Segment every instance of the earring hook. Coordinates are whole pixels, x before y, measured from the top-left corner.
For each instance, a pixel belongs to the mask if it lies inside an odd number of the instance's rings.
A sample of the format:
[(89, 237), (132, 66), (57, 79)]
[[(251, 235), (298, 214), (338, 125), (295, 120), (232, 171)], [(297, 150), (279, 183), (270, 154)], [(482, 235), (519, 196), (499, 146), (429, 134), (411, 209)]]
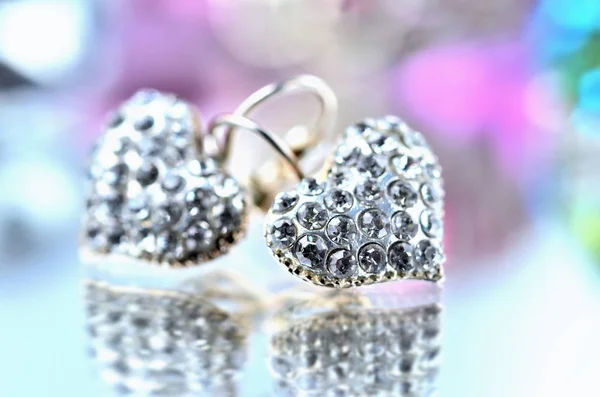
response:
[[(305, 91), (313, 94), (320, 100), (321, 110), (314, 129), (316, 137), (333, 130), (338, 107), (337, 98), (330, 86), (323, 80), (313, 75), (306, 74), (297, 76), (287, 80), (267, 85), (254, 92), (241, 103), (233, 113), (240, 116), (247, 116), (262, 103), (271, 98), (281, 94)], [(221, 160), (225, 162), (230, 155), (233, 132), (239, 127), (255, 131), (262, 130), (255, 122), (251, 129), (243, 127), (234, 123), (220, 123), (230, 125), (224, 130), (222, 145), (218, 148)], [(287, 144), (280, 138), (273, 139), (273, 135), (259, 133), (272, 144), (277, 143), (276, 150), (286, 156), (282, 151)], [(297, 158), (294, 158), (296, 163), (293, 167), (297, 175), (302, 174), (297, 165)], [(214, 135), (214, 128), (210, 127), (208, 133), (216, 139)], [(291, 165), (292, 157), (287, 156), (286, 161)], [(248, 121), (237, 120), (246, 125)], [(289, 147), (285, 152), (291, 153)]]

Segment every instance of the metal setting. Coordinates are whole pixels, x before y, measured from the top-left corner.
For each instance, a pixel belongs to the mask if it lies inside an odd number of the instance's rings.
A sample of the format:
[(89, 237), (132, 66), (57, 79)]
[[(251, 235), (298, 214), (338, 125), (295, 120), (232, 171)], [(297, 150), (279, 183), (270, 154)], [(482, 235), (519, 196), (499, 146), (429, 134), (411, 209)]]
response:
[[(321, 110), (316, 124), (311, 131), (310, 137), (303, 144), (303, 149), (313, 146), (330, 134), (333, 129), (337, 113), (337, 98), (331, 88), (321, 79), (312, 75), (300, 75), (284, 81), (267, 85), (253, 93), (240, 104), (233, 114), (240, 116), (248, 116), (260, 105), (269, 99), (276, 97), (281, 94), (286, 94), (298, 92), (308, 92), (314, 94), (321, 104)], [(219, 146), (219, 158), (225, 163), (231, 150), (233, 133), (238, 126), (231, 124), (223, 132), (223, 137)], [(209, 128), (209, 134), (215, 136), (213, 128)], [(285, 146), (281, 142), (280, 147)]]
[(293, 274), (308, 282), (329, 287), (344, 288), (399, 279), (413, 279), (440, 281), (443, 277), (443, 185), (438, 161), (421, 134), (392, 115), (378, 119), (369, 119), (348, 128), (335, 151), (327, 178), (322, 181), (307, 177), (292, 191), (278, 194), (266, 218), (265, 238), (273, 254)]
[(172, 266), (193, 266), (222, 255), (245, 234), (248, 208), (248, 198), (245, 189), (223, 170), (221, 162), (202, 153), (200, 144), (201, 130), (199, 117), (192, 106), (172, 95), (145, 89), (137, 93), (120, 107), (108, 124), (105, 133), (100, 137), (92, 154), (88, 169), (87, 207), (84, 215), (81, 248), (82, 258), (108, 255), (138, 259), (157, 265)]

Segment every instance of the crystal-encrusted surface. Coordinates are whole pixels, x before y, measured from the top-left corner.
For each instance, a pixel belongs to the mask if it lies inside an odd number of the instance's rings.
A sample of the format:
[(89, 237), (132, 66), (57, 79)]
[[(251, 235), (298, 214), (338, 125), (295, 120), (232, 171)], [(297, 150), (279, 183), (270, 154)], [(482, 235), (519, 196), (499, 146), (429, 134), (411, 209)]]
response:
[[(246, 194), (237, 181), (228, 175), (214, 159), (200, 156), (194, 144), (194, 135), (199, 128), (192, 107), (174, 96), (146, 90), (137, 93), (116, 111), (92, 152), (87, 173), (87, 209), (83, 222), (82, 242), (86, 251), (98, 254), (118, 254), (161, 264), (178, 265), (194, 265), (222, 254), (244, 234), (247, 208)], [(292, 204), (288, 199), (283, 206)]]
[[(300, 182), (297, 189), (281, 194), (267, 216), (266, 238), (275, 256), (292, 272), (305, 280), (321, 285), (337, 287), (347, 287), (399, 278), (437, 280), (442, 279), (443, 247), (443, 187), (439, 162), (421, 135), (392, 115), (379, 119), (369, 119), (348, 128), (333, 155), (332, 167), (324, 180), (309, 178)], [(293, 223), (297, 239), (295, 244), (277, 245), (272, 226), (283, 217)], [(318, 250), (297, 242), (307, 235), (318, 242)], [(352, 255), (341, 255), (347, 251)]]

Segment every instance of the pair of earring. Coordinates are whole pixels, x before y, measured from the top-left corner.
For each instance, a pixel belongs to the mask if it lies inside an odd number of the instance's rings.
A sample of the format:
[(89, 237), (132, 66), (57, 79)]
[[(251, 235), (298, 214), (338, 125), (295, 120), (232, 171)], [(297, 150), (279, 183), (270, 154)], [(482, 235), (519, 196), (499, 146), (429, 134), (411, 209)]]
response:
[[(304, 156), (333, 130), (337, 99), (327, 84), (314, 76), (304, 75), (266, 86), (252, 94), (233, 113), (214, 118), (204, 133), (200, 118), (193, 106), (173, 96), (153, 91), (141, 91), (122, 105), (112, 117), (93, 152), (88, 174), (89, 190), (81, 244), (84, 260), (102, 259), (108, 255), (177, 267), (196, 265), (224, 254), (245, 234), (250, 197), (245, 188), (224, 169), (232, 143), (233, 132), (238, 128), (256, 133), (276, 149), (283, 161), (269, 165), (272, 172), (286, 163), (300, 181), (294, 190), (273, 194), (275, 184), (262, 178), (253, 178), (254, 203), (275, 196), (266, 216), (265, 238), (272, 253), (293, 274), (316, 285), (341, 288), (399, 279), (418, 279), (436, 281), (442, 280), (443, 189), (439, 162), (421, 134), (394, 116), (365, 120), (347, 128), (334, 150), (333, 155), (313, 177), (306, 177), (299, 165), (299, 157)], [(247, 117), (258, 106), (276, 95), (298, 91), (313, 92), (320, 100), (322, 111), (315, 129), (293, 130), (301, 137), (294, 148)], [(220, 141), (216, 135), (221, 128), (224, 133)]]

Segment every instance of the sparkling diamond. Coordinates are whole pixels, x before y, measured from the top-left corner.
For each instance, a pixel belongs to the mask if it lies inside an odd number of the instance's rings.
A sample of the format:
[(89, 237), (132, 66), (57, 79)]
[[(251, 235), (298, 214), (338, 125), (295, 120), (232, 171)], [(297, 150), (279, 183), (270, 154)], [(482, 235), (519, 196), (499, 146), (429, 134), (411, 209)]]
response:
[(213, 220), (215, 228), (224, 234), (233, 232), (239, 229), (242, 224), (242, 215), (240, 209), (228, 201), (227, 203), (220, 203), (212, 208), (211, 213), (211, 219)]
[(433, 245), (430, 240), (423, 240), (417, 244), (415, 251), (415, 260), (419, 269), (424, 271), (433, 270), (437, 263), (441, 262), (441, 254), (438, 248)]
[(103, 177), (104, 182), (112, 186), (118, 185), (122, 185), (126, 183), (129, 170), (126, 164), (121, 163), (113, 166), (109, 169), (104, 172)]
[(184, 239), (185, 245), (188, 251), (193, 252), (197, 252), (202, 251), (210, 247), (214, 240), (214, 233), (207, 222), (200, 222), (188, 228), (184, 233)]
[(405, 240), (409, 240), (417, 234), (418, 230), (418, 225), (406, 211), (400, 211), (393, 214), (391, 222), (393, 234), (400, 239)]
[(173, 203), (165, 203), (158, 206), (152, 213), (152, 218), (154, 226), (159, 229), (163, 229), (175, 224), (180, 219), (182, 214), (182, 210), (177, 204)]
[(353, 198), (351, 193), (347, 191), (338, 189), (335, 189), (328, 192), (324, 200), (325, 206), (333, 212), (342, 213), (346, 212), (352, 208), (353, 202)]
[(186, 203), (189, 209), (195, 208), (201, 211), (206, 211), (215, 205), (219, 201), (213, 190), (208, 188), (197, 188), (187, 192), (185, 198)]
[(388, 260), (391, 266), (396, 270), (400, 272), (407, 272), (413, 269), (413, 247), (409, 244), (405, 242), (401, 241), (397, 241), (390, 246), (388, 252)]
[(214, 175), (209, 178), (208, 181), (215, 191), (217, 195), (223, 198), (228, 198), (232, 197), (236, 195), (240, 192), (240, 186), (236, 180), (231, 177), (220, 174), (218, 175)]
[(378, 159), (376, 156), (367, 156), (361, 159), (357, 166), (359, 172), (373, 178), (376, 178), (380, 176), (384, 173), (386, 167), (382, 160)]
[(421, 190), (421, 195), (424, 201), (428, 206), (432, 206), (441, 201), (442, 197), (442, 194), (440, 189), (429, 183), (424, 183), (421, 187), (420, 192)]
[(362, 136), (371, 131), (373, 130), (371, 128), (368, 122), (360, 122), (351, 126), (346, 129), (345, 135), (349, 137)]
[(205, 176), (214, 174), (218, 169), (218, 165), (216, 161), (212, 158), (204, 158), (199, 160), (194, 160), (189, 163), (188, 168), (189, 172), (193, 175), (200, 176)]
[(385, 250), (381, 245), (374, 243), (369, 243), (360, 248), (358, 255), (358, 262), (360, 266), (364, 271), (368, 273), (375, 274), (382, 272), (385, 268), (386, 264), (386, 254)]
[(336, 277), (344, 278), (352, 276), (356, 271), (357, 265), (356, 260), (354, 256), (350, 251), (343, 249), (339, 249), (332, 252), (329, 256), (327, 260), (327, 269), (329, 273)]
[(327, 246), (324, 240), (320, 236), (308, 234), (299, 239), (295, 246), (295, 254), (301, 264), (307, 267), (315, 269), (319, 268), (324, 261), (327, 253)]
[(374, 209), (369, 209), (360, 214), (358, 221), (358, 226), (361, 231), (366, 235), (371, 238), (380, 239), (384, 237), (388, 234), (386, 217), (380, 210)]
[(342, 245), (344, 244), (348, 244), (353, 241), (356, 235), (357, 231), (356, 227), (354, 223), (351, 218), (344, 216), (339, 215), (335, 217), (330, 220), (327, 226), (327, 235), (334, 243)]
[(371, 147), (376, 153), (380, 153), (384, 154), (393, 152), (398, 149), (399, 145), (397, 140), (381, 132), (373, 130), (370, 130), (367, 137), (367, 141)]
[(182, 189), (185, 183), (185, 179), (181, 176), (173, 172), (169, 172), (162, 181), (161, 185), (162, 189), (169, 193), (173, 193), (178, 191)]
[(413, 206), (417, 203), (418, 197), (417, 192), (413, 189), (411, 185), (407, 183), (402, 181), (397, 180), (390, 183), (388, 187), (388, 193), (389, 195), (396, 205), (404, 207), (409, 208)]
[(405, 145), (410, 148), (419, 147), (428, 147), (424, 137), (420, 132), (412, 130), (407, 128), (403, 133), (402, 139)]
[(272, 207), (273, 212), (278, 213), (283, 213), (288, 211), (294, 207), (297, 203), (299, 199), (298, 195), (294, 193), (287, 192), (283, 192), (278, 194), (275, 198), (274, 203)]
[(178, 242), (177, 235), (172, 232), (164, 232), (157, 235), (156, 240), (156, 249), (158, 253), (162, 255), (173, 254), (177, 248)]
[(151, 184), (155, 182), (158, 177), (158, 170), (155, 165), (149, 162), (143, 162), (136, 172), (136, 178), (142, 186), (146, 186)]
[(137, 146), (139, 151), (139, 155), (145, 158), (158, 155), (160, 151), (165, 145), (164, 140), (158, 137), (148, 138), (150, 137), (145, 137), (137, 143)]
[(137, 120), (134, 124), (134, 128), (139, 131), (147, 131), (151, 129), (153, 127), (154, 123), (154, 119), (150, 116), (147, 115)]
[(127, 205), (132, 220), (138, 222), (142, 222), (148, 220), (150, 216), (151, 209), (144, 196), (139, 196), (130, 200)]
[(402, 154), (396, 156), (392, 158), (391, 162), (394, 169), (398, 175), (408, 179), (415, 179), (419, 178), (422, 174), (422, 170), (418, 160), (412, 157), (407, 155)]
[(275, 221), (271, 226), (269, 230), (270, 240), (274, 247), (279, 248), (290, 247), (295, 241), (297, 232), (295, 226), (291, 220), (283, 218)]
[(308, 202), (304, 204), (298, 209), (297, 216), (298, 222), (305, 228), (313, 230), (320, 229), (324, 227), (328, 219), (328, 214), (326, 209), (321, 205), (317, 203)]
[(350, 182), (350, 176), (347, 171), (342, 170), (338, 170), (338, 171), (331, 172), (328, 178), (331, 182), (332, 187), (342, 187), (346, 185)]
[(437, 179), (441, 178), (441, 167), (437, 164), (432, 163), (428, 163), (423, 166), (425, 174), (430, 178), (433, 179)]
[(305, 178), (300, 182), (299, 189), (300, 193), (312, 196), (321, 194), (324, 190), (324, 186), (315, 179), (313, 178)]
[(335, 162), (339, 164), (347, 166), (351, 166), (355, 165), (359, 160), (361, 156), (361, 152), (360, 148), (346, 144), (342, 144), (338, 149), (335, 158)]
[(363, 183), (358, 185), (355, 190), (355, 193), (358, 200), (366, 204), (373, 204), (379, 201), (382, 197), (383, 193), (378, 184), (377, 181), (367, 179)]
[(429, 237), (435, 238), (441, 235), (442, 229), (442, 222), (432, 211), (428, 210), (424, 210), (420, 216), (420, 221), (421, 227), (424, 233)]

